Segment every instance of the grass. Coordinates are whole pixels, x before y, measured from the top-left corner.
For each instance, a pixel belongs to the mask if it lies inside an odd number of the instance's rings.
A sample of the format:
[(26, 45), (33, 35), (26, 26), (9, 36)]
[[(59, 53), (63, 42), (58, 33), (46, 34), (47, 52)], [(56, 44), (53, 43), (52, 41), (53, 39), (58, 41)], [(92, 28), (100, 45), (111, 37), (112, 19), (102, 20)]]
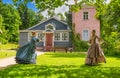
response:
[(40, 56), (38, 56), (37, 61), (37, 65), (29, 64), (27, 65), (21, 64), (10, 66), (6, 68), (5, 69), (0, 71), (0, 78), (119, 78), (120, 72), (120, 58), (111, 57), (107, 57), (107, 63), (105, 64), (100, 64), (97, 66), (90, 66), (84, 65), (85, 56), (86, 56), (85, 54), (77, 53), (47, 53)]
[(11, 52), (4, 51), (6, 52), (2, 51), (2, 53), (0, 50), (0, 59), (7, 58), (8, 57), (15, 56), (16, 52), (14, 51), (9, 51)]
[(15, 56), (16, 52), (16, 51), (12, 49), (15, 49), (19, 46), (17, 44), (13, 44), (9, 43), (7, 44), (0, 44), (0, 59), (9, 57), (14, 56)]
[(0, 50), (13, 49), (15, 49), (19, 46), (16, 44), (9, 43), (7, 44), (0, 44)]

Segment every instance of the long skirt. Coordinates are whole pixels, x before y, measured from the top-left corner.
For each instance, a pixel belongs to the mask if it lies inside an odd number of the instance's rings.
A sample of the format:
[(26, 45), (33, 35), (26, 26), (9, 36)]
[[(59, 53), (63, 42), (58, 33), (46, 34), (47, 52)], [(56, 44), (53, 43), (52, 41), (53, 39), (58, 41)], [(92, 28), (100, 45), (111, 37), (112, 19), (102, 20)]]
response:
[(37, 54), (35, 52), (35, 46), (33, 44), (29, 43), (27, 43), (27, 44), (18, 49), (17, 53), (16, 54), (16, 58), (15, 59), (17, 63), (22, 64), (36, 64), (36, 58)]
[(85, 64), (90, 65), (97, 65), (98, 63), (102, 63), (102, 62), (106, 63), (106, 59), (102, 50), (98, 44), (96, 43), (94, 44), (92, 44), (88, 50), (85, 62)]

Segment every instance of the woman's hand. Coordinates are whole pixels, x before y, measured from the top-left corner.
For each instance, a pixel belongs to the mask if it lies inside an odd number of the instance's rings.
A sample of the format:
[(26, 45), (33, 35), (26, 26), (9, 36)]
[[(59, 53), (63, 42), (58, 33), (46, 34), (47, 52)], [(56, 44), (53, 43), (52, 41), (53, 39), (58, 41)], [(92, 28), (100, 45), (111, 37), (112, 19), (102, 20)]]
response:
[(40, 37), (39, 42), (42, 42), (42, 39)]

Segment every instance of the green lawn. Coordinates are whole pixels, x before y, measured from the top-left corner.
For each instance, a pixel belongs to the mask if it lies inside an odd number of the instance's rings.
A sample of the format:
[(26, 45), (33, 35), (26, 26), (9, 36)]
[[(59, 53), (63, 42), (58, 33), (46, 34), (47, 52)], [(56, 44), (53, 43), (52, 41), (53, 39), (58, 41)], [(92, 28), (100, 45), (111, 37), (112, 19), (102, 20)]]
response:
[(13, 44), (9, 43), (7, 44), (0, 44), (0, 59), (8, 57), (15, 56), (16, 52), (17, 51), (12, 49), (15, 49), (19, 46), (17, 44)]
[(16, 44), (9, 43), (7, 44), (0, 44), (0, 50), (13, 49), (15, 49), (19, 46)]
[(14, 51), (6, 52), (8, 51), (3, 52), (5, 51), (0, 51), (0, 59), (7, 58), (8, 57), (15, 56), (16, 52)]
[(119, 78), (120, 74), (120, 58), (111, 57), (107, 57), (107, 63), (105, 64), (100, 64), (97, 66), (90, 66), (84, 65), (85, 56), (86, 56), (85, 54), (77, 53), (47, 53), (42, 55), (37, 58), (37, 65), (28, 64), (28, 65), (21, 64), (17, 65), (11, 66), (8, 67), (3, 70), (0, 70), (0, 78)]

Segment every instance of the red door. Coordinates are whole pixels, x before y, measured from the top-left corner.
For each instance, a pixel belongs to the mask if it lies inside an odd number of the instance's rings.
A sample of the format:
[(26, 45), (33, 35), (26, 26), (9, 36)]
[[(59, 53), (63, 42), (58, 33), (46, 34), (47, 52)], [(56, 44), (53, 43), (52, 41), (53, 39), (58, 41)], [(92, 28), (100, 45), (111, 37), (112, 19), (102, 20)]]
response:
[(50, 51), (51, 47), (52, 49), (53, 37), (53, 33), (46, 33), (46, 51)]

